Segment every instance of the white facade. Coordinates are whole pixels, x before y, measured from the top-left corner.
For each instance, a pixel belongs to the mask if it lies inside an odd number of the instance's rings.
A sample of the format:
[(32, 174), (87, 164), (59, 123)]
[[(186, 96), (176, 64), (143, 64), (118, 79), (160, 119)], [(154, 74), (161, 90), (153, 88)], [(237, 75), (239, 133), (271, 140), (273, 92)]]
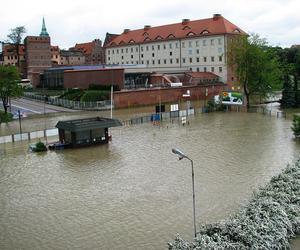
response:
[(158, 40), (154, 42), (147, 42), (139, 44), (127, 44), (123, 46), (117, 46), (106, 48), (105, 52), (106, 62), (108, 64), (143, 64), (151, 68), (171, 68), (169, 67), (188, 68), (195, 72), (212, 72), (219, 76), (221, 81), (226, 82), (227, 78), (226, 49), (226, 35), (210, 35), (212, 36), (195, 37), (191, 38), (168, 40)]

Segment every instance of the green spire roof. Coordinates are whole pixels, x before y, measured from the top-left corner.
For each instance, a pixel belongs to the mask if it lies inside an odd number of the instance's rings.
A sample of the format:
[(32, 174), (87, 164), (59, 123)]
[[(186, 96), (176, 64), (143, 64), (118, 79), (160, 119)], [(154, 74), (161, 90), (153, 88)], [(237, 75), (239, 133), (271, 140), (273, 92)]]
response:
[(43, 18), (42, 29), (40, 35), (41, 36), (45, 37), (49, 37), (49, 35), (46, 28), (44, 17)]

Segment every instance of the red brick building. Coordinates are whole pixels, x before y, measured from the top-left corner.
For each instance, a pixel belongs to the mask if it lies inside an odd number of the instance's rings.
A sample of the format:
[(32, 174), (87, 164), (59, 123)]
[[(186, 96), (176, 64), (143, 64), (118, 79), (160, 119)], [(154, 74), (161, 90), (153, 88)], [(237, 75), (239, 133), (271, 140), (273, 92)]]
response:
[(76, 45), (72, 48), (69, 49), (72, 50), (80, 51), (84, 54), (85, 58), (85, 64), (88, 65), (92, 65), (103, 64), (105, 61), (104, 49), (103, 49), (101, 40), (99, 39), (95, 39), (91, 42), (83, 43), (76, 43)]

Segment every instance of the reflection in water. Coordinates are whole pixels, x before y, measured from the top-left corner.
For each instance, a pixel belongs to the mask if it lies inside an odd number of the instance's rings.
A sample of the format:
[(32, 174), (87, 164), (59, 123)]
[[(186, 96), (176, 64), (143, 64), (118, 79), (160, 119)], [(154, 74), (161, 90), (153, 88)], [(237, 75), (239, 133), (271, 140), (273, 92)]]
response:
[(167, 241), (172, 241), (177, 232), (190, 240), (193, 234), (192, 212), (191, 175), (190, 163), (183, 160), (179, 162), (170, 149), (174, 147), (179, 148), (194, 160), (197, 223), (213, 222), (225, 218), (247, 202), (252, 192), (267, 181), (298, 156), (299, 146), (292, 138), (289, 120), (266, 117), (260, 114), (228, 113), (214, 113), (196, 116), (190, 120), (190, 126), (182, 127), (176, 121), (172, 124), (166, 123), (160, 127), (147, 124), (130, 127), (116, 128), (112, 130), (113, 140), (109, 145), (34, 154), (27, 152), (27, 142), (0, 145), (0, 249), (167, 249)]

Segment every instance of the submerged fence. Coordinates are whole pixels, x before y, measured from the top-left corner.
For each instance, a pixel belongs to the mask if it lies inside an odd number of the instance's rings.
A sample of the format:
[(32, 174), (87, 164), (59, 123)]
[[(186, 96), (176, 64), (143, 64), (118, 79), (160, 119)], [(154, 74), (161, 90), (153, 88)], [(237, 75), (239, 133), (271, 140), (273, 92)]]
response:
[(105, 109), (110, 109), (111, 107), (111, 101), (109, 100), (93, 102), (89, 102), (73, 101), (56, 97), (46, 97), (42, 95), (37, 95), (33, 93), (28, 92), (24, 92), (23, 95), (26, 98), (28, 98), (44, 102), (48, 104), (59, 106), (72, 109), (98, 109), (96, 110)]
[[(151, 123), (158, 124), (163, 121), (166, 122), (173, 122), (177, 118), (180, 123), (184, 124), (188, 122), (186, 118), (187, 117), (196, 115), (198, 113), (202, 113), (206, 111), (202, 109), (196, 110), (192, 108), (191, 109), (166, 112), (164, 112), (142, 116), (132, 118), (127, 120), (123, 120), (122, 124), (126, 126), (130, 125), (134, 125), (146, 123)], [(0, 143), (10, 143), (24, 140), (28, 140), (41, 138), (45, 138), (58, 135), (58, 129), (54, 128), (49, 129), (31, 132), (25, 132), (21, 134), (19, 133), (0, 137)], [(275, 109), (269, 109), (265, 107), (253, 107), (248, 111), (254, 113), (261, 113), (265, 115), (272, 116), (279, 118), (286, 118), (286, 113), (282, 111)]]

